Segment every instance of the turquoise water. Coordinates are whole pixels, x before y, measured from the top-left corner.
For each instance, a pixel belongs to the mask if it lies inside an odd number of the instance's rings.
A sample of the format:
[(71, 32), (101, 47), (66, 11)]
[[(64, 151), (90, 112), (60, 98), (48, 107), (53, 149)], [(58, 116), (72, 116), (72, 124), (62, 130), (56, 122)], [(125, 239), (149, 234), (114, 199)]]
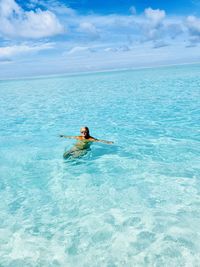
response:
[[(141, 70), (91, 74), (75, 76), (50, 77), (24, 80), (0, 81), (0, 217), (0, 266), (26, 267), (35, 266), (90, 266), (94, 267), (137, 266), (200, 266), (200, 163), (199, 159), (200, 153), (199, 107), (200, 101), (200, 65), (191, 65)], [(62, 158), (64, 151), (71, 148), (75, 141), (59, 138), (59, 134), (72, 135), (79, 134), (79, 128), (86, 124), (90, 129), (91, 135), (97, 138), (114, 141), (114, 145), (92, 144), (90, 152), (79, 160), (66, 161)]]

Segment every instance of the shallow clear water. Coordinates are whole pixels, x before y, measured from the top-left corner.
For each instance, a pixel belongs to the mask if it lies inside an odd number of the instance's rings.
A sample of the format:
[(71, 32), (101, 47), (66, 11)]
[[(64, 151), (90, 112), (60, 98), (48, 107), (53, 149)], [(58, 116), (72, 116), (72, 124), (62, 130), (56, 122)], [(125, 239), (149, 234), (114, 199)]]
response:
[[(27, 266), (104, 266), (108, 267), (121, 266), (199, 266), (200, 252), (200, 163), (199, 159), (200, 153), (199, 131), (200, 65), (191, 65), (152, 69), (107, 73), (100, 73), (67, 77), (52, 77), (22, 80), (0, 81), (0, 217), (0, 266), (22, 267)], [(93, 144), (89, 153), (81, 159), (66, 161), (62, 158), (64, 150), (71, 147), (75, 141), (59, 138), (59, 134), (74, 135), (79, 134), (79, 128), (86, 124), (94, 137), (114, 141), (115, 145)]]

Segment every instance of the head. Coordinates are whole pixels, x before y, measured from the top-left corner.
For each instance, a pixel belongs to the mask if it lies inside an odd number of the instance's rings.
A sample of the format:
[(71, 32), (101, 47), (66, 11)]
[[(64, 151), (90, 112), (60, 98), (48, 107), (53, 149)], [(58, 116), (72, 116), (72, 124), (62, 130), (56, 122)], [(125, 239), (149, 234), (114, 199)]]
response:
[(89, 128), (85, 126), (86, 127), (82, 127), (80, 130), (81, 136), (82, 136), (86, 138), (90, 136), (89, 133)]

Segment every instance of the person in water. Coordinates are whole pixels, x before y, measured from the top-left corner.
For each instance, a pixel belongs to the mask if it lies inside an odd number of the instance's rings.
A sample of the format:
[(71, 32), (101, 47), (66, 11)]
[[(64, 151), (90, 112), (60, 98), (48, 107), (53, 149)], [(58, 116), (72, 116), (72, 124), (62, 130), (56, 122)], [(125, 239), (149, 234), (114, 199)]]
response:
[(65, 158), (74, 157), (72, 158), (77, 158), (83, 156), (90, 150), (90, 146), (92, 142), (99, 142), (107, 144), (113, 144), (113, 142), (111, 141), (102, 140), (94, 138), (95, 137), (90, 136), (89, 129), (89, 128), (85, 126), (86, 127), (82, 127), (80, 130), (81, 135), (79, 136), (72, 136), (60, 135), (60, 137), (68, 138), (77, 140), (77, 143), (68, 151), (64, 153), (63, 157)]

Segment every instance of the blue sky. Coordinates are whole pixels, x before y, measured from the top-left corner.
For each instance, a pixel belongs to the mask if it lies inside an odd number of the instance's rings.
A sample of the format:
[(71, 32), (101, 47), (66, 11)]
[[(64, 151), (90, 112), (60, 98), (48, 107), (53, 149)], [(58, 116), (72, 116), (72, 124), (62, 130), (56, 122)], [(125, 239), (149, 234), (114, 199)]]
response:
[(166, 1), (160, 0), (120, 0), (116, 1), (112, 0), (103, 1), (99, 0), (64, 0), (31, 0), (27, 1), (17, 0), (0, 0), (0, 78), (8, 78), (25, 76), (40, 75), (85, 71), (96, 71), (110, 69), (133, 68), (185, 63), (200, 62), (200, 2), (196, 0), (170, 0)]

